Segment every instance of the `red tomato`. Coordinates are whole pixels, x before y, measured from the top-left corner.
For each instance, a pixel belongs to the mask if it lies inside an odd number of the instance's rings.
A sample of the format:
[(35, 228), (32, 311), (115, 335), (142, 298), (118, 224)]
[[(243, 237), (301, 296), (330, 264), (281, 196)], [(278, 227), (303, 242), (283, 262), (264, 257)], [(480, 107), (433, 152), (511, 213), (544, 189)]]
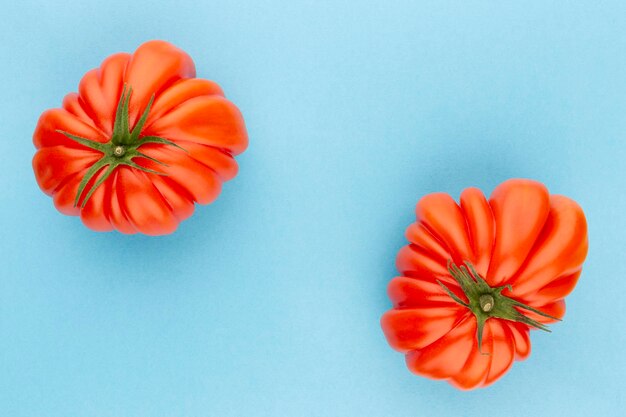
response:
[(586, 220), (582, 210), (572, 199), (558, 195), (551, 195), (541, 183), (523, 179), (512, 179), (503, 183), (495, 189), (488, 201), (476, 187), (463, 190), (459, 205), (446, 193), (433, 193), (422, 198), (416, 206), (417, 222), (409, 226), (405, 234), (410, 243), (401, 249), (397, 258), (397, 267), (401, 275), (389, 283), (388, 292), (394, 306), (381, 319), (382, 327), (388, 341), (393, 348), (406, 354), (407, 365), (412, 372), (429, 378), (446, 380), (458, 388), (465, 389), (487, 386), (505, 374), (515, 360), (524, 360), (530, 353), (529, 329), (547, 330), (546, 325), (562, 318), (565, 312), (565, 298), (576, 285), (588, 248)]
[(164, 41), (149, 41), (140, 46), (134, 54), (118, 53), (106, 58), (99, 68), (87, 72), (79, 84), (79, 92), (67, 94), (61, 107), (45, 111), (41, 116), (35, 130), (33, 140), (37, 150), (33, 160), (33, 167), (38, 184), (45, 193), (53, 197), (56, 208), (66, 215), (79, 216), (87, 227), (97, 231), (117, 230), (126, 234), (139, 233), (154, 235), (171, 234), (181, 222), (194, 212), (194, 203), (208, 204), (217, 198), (223, 182), (231, 179), (237, 174), (237, 165), (233, 157), (247, 149), (247, 136), (243, 119), (237, 107), (225, 98), (221, 89), (215, 82), (196, 78), (194, 62), (185, 52)]

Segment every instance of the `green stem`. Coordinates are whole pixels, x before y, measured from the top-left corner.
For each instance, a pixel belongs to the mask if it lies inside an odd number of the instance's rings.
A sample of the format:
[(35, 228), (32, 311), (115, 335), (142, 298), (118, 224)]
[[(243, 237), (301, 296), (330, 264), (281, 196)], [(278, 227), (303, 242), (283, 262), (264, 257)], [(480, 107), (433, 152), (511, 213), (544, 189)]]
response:
[(106, 143), (102, 143), (59, 130), (56, 131), (72, 140), (86, 147), (102, 153), (102, 157), (87, 170), (79, 185), (75, 198), (74, 205), (77, 206), (80, 201), (86, 186), (103, 168), (107, 167), (106, 171), (90, 188), (86, 195), (82, 200), (80, 207), (83, 208), (96, 190), (118, 167), (124, 165), (148, 173), (159, 175), (167, 174), (138, 165), (133, 158), (143, 158), (164, 166), (168, 165), (139, 151), (140, 147), (146, 144), (161, 144), (171, 146), (186, 151), (186, 150), (170, 140), (156, 136), (139, 136), (147, 120), (154, 98), (154, 94), (131, 132), (130, 125), (129, 104), (133, 89), (124, 85), (117, 107), (113, 130), (110, 140)]
[(480, 306), (482, 311), (486, 313), (487, 313), (493, 309), (495, 302), (495, 300), (493, 296), (489, 294), (484, 294), (480, 296), (479, 301)]
[(450, 260), (447, 267), (450, 274), (460, 287), (469, 302), (463, 301), (441, 281), (437, 280), (438, 283), (454, 301), (470, 310), (475, 316), (477, 320), (477, 340), (480, 354), (482, 354), (482, 338), (485, 322), (492, 317), (516, 322), (521, 322), (531, 327), (550, 332), (547, 326), (522, 314), (517, 308), (521, 308), (535, 313), (541, 316), (557, 320), (559, 319), (504, 295), (501, 294), (505, 288), (512, 292), (512, 287), (508, 285), (497, 287), (490, 287), (484, 278), (478, 274), (471, 263), (467, 262), (463, 265), (458, 266)]

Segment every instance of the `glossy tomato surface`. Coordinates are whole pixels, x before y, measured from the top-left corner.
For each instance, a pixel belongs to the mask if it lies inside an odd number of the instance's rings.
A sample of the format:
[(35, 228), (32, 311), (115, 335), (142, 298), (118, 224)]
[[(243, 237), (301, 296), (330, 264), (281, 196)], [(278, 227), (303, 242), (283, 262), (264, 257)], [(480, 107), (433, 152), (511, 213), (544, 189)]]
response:
[[(216, 83), (196, 77), (195, 64), (187, 53), (164, 41), (150, 41), (143, 44), (133, 53), (117, 53), (106, 58), (99, 67), (86, 73), (79, 84), (78, 93), (70, 93), (63, 100), (62, 107), (44, 111), (32, 137), (37, 150), (33, 160), (33, 167), (39, 187), (52, 198), (57, 209), (65, 215), (79, 216), (85, 225), (93, 230), (160, 235), (173, 232), (181, 221), (193, 214), (195, 203), (208, 204), (216, 199), (224, 182), (234, 178), (238, 168), (233, 157), (247, 148), (247, 136), (242, 116), (236, 106), (224, 97), (224, 93)], [(116, 135), (129, 132), (134, 129), (136, 138), (115, 141)], [(116, 147), (124, 159), (116, 159), (111, 156)], [(137, 156), (129, 158), (131, 149)]]
[[(464, 189), (458, 203), (446, 193), (428, 194), (418, 202), (416, 209), (417, 221), (409, 226), (405, 234), (410, 243), (399, 251), (396, 264), (400, 274), (389, 283), (388, 292), (394, 307), (382, 316), (382, 328), (391, 347), (406, 354), (407, 367), (416, 374), (436, 379), (444, 379), (463, 390), (489, 385), (503, 376), (515, 361), (527, 358), (531, 350), (530, 329), (561, 320), (565, 313), (565, 297), (575, 288), (588, 248), (586, 219), (579, 205), (567, 197), (550, 194), (544, 185), (533, 180), (513, 179), (500, 184), (488, 199), (476, 188)], [(501, 288), (501, 294), (519, 305), (510, 311), (517, 320), (486, 316), (481, 338), (476, 328), (482, 324), (471, 309), (461, 303), (471, 303), (471, 297), (451, 276), (448, 266), (450, 262), (457, 265), (470, 264), (490, 288)]]

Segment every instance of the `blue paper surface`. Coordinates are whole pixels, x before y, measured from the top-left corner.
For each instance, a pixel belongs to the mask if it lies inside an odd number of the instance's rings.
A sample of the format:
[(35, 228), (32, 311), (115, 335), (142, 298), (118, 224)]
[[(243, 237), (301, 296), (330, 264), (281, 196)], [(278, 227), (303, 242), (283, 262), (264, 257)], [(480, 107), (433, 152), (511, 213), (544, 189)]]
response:
[[(624, 411), (626, 254), (626, 3), (619, 1), (546, 2), (408, 1), (272, 1), (196, 2), (108, 1), (72, 2), (24, 0), (3, 3), (0, 30), (2, 97), (0, 104), (0, 415), (9, 417), (46, 416), (222, 416), (565, 416), (618, 415)], [(393, 262), (420, 195), (438, 190), (457, 196), (466, 186), (478, 186), (488, 194), (501, 180), (524, 176), (545, 182), (551, 192), (568, 195), (581, 203), (589, 223), (590, 250), (580, 283), (568, 300), (565, 321), (552, 326), (553, 334), (532, 332), (533, 354), (490, 388), (467, 392), (408, 373), (402, 355), (389, 348), (379, 327), (379, 316), (390, 307), (385, 285), (396, 273)], [(199, 76), (217, 81), (245, 115), (250, 138), (250, 149), (239, 158), (240, 172), (213, 205), (203, 206), (171, 236), (157, 238), (92, 233), (75, 218), (62, 216), (38, 188), (31, 169), (33, 129), (42, 110), (59, 105), (66, 92), (75, 91), (82, 75), (111, 53), (134, 50), (141, 42), (154, 38), (171, 41), (194, 57)]]

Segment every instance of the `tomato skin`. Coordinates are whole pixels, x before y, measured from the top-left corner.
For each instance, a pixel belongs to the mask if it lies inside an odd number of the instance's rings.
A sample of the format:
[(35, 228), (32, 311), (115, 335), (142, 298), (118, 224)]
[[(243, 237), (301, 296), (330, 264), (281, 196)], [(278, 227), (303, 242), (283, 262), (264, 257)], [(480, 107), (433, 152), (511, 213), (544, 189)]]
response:
[[(62, 107), (42, 112), (32, 139), (37, 151), (33, 159), (33, 169), (40, 189), (53, 198), (55, 206), (61, 213), (80, 217), (85, 225), (95, 231), (118, 231), (126, 234), (141, 233), (149, 235), (169, 234), (176, 230), (179, 224), (193, 213), (195, 203), (209, 204), (218, 197), (223, 183), (237, 176), (237, 164), (233, 158), (247, 148), (248, 140), (243, 118), (237, 107), (225, 98), (222, 89), (212, 81), (195, 78), (195, 67), (191, 58), (183, 51), (164, 41), (149, 41), (139, 46), (133, 54), (119, 53), (107, 57), (98, 68), (88, 71), (79, 83), (78, 93), (70, 93), (64, 98)], [(139, 151), (163, 164), (140, 158), (134, 160), (140, 169), (125, 165), (117, 167), (95, 191), (82, 207), (75, 202), (81, 180), (103, 154), (74, 141), (61, 131), (102, 144), (109, 142), (113, 134), (117, 108), (125, 87), (130, 87), (128, 114), (131, 129), (138, 123), (143, 111), (149, 109), (145, 123), (141, 128), (140, 137), (161, 137), (182, 148), (156, 143), (141, 144)], [(103, 173), (104, 169), (90, 179), (85, 189), (90, 188)], [(157, 175), (146, 170), (157, 171), (165, 175)]]
[[(472, 263), (491, 288), (511, 284), (511, 290), (505, 289), (502, 294), (556, 318), (563, 318), (565, 311), (565, 297), (575, 288), (588, 250), (587, 225), (583, 211), (572, 199), (559, 195), (551, 195), (543, 184), (529, 179), (511, 179), (499, 185), (488, 200), (477, 188), (468, 188), (462, 192), (459, 205), (447, 194), (436, 193), (425, 196), (416, 205), (417, 221), (409, 226), (405, 235), (410, 243), (399, 251), (396, 262), (400, 275), (390, 281), (387, 291), (394, 307), (382, 316), (381, 325), (388, 342), (395, 349), (405, 354), (408, 368), (416, 374), (430, 378), (446, 380), (457, 388), (465, 390), (488, 386), (503, 376), (515, 361), (527, 359), (531, 349), (529, 334), (531, 327), (526, 324), (492, 317), (486, 320), (482, 341), (482, 355), (477, 342), (477, 318), (467, 307), (454, 301), (437, 281), (443, 282), (461, 301), (467, 302), (467, 298), (457, 282), (452, 279), (447, 269), (447, 261)], [(544, 325), (557, 320), (524, 310), (524, 315)]]

